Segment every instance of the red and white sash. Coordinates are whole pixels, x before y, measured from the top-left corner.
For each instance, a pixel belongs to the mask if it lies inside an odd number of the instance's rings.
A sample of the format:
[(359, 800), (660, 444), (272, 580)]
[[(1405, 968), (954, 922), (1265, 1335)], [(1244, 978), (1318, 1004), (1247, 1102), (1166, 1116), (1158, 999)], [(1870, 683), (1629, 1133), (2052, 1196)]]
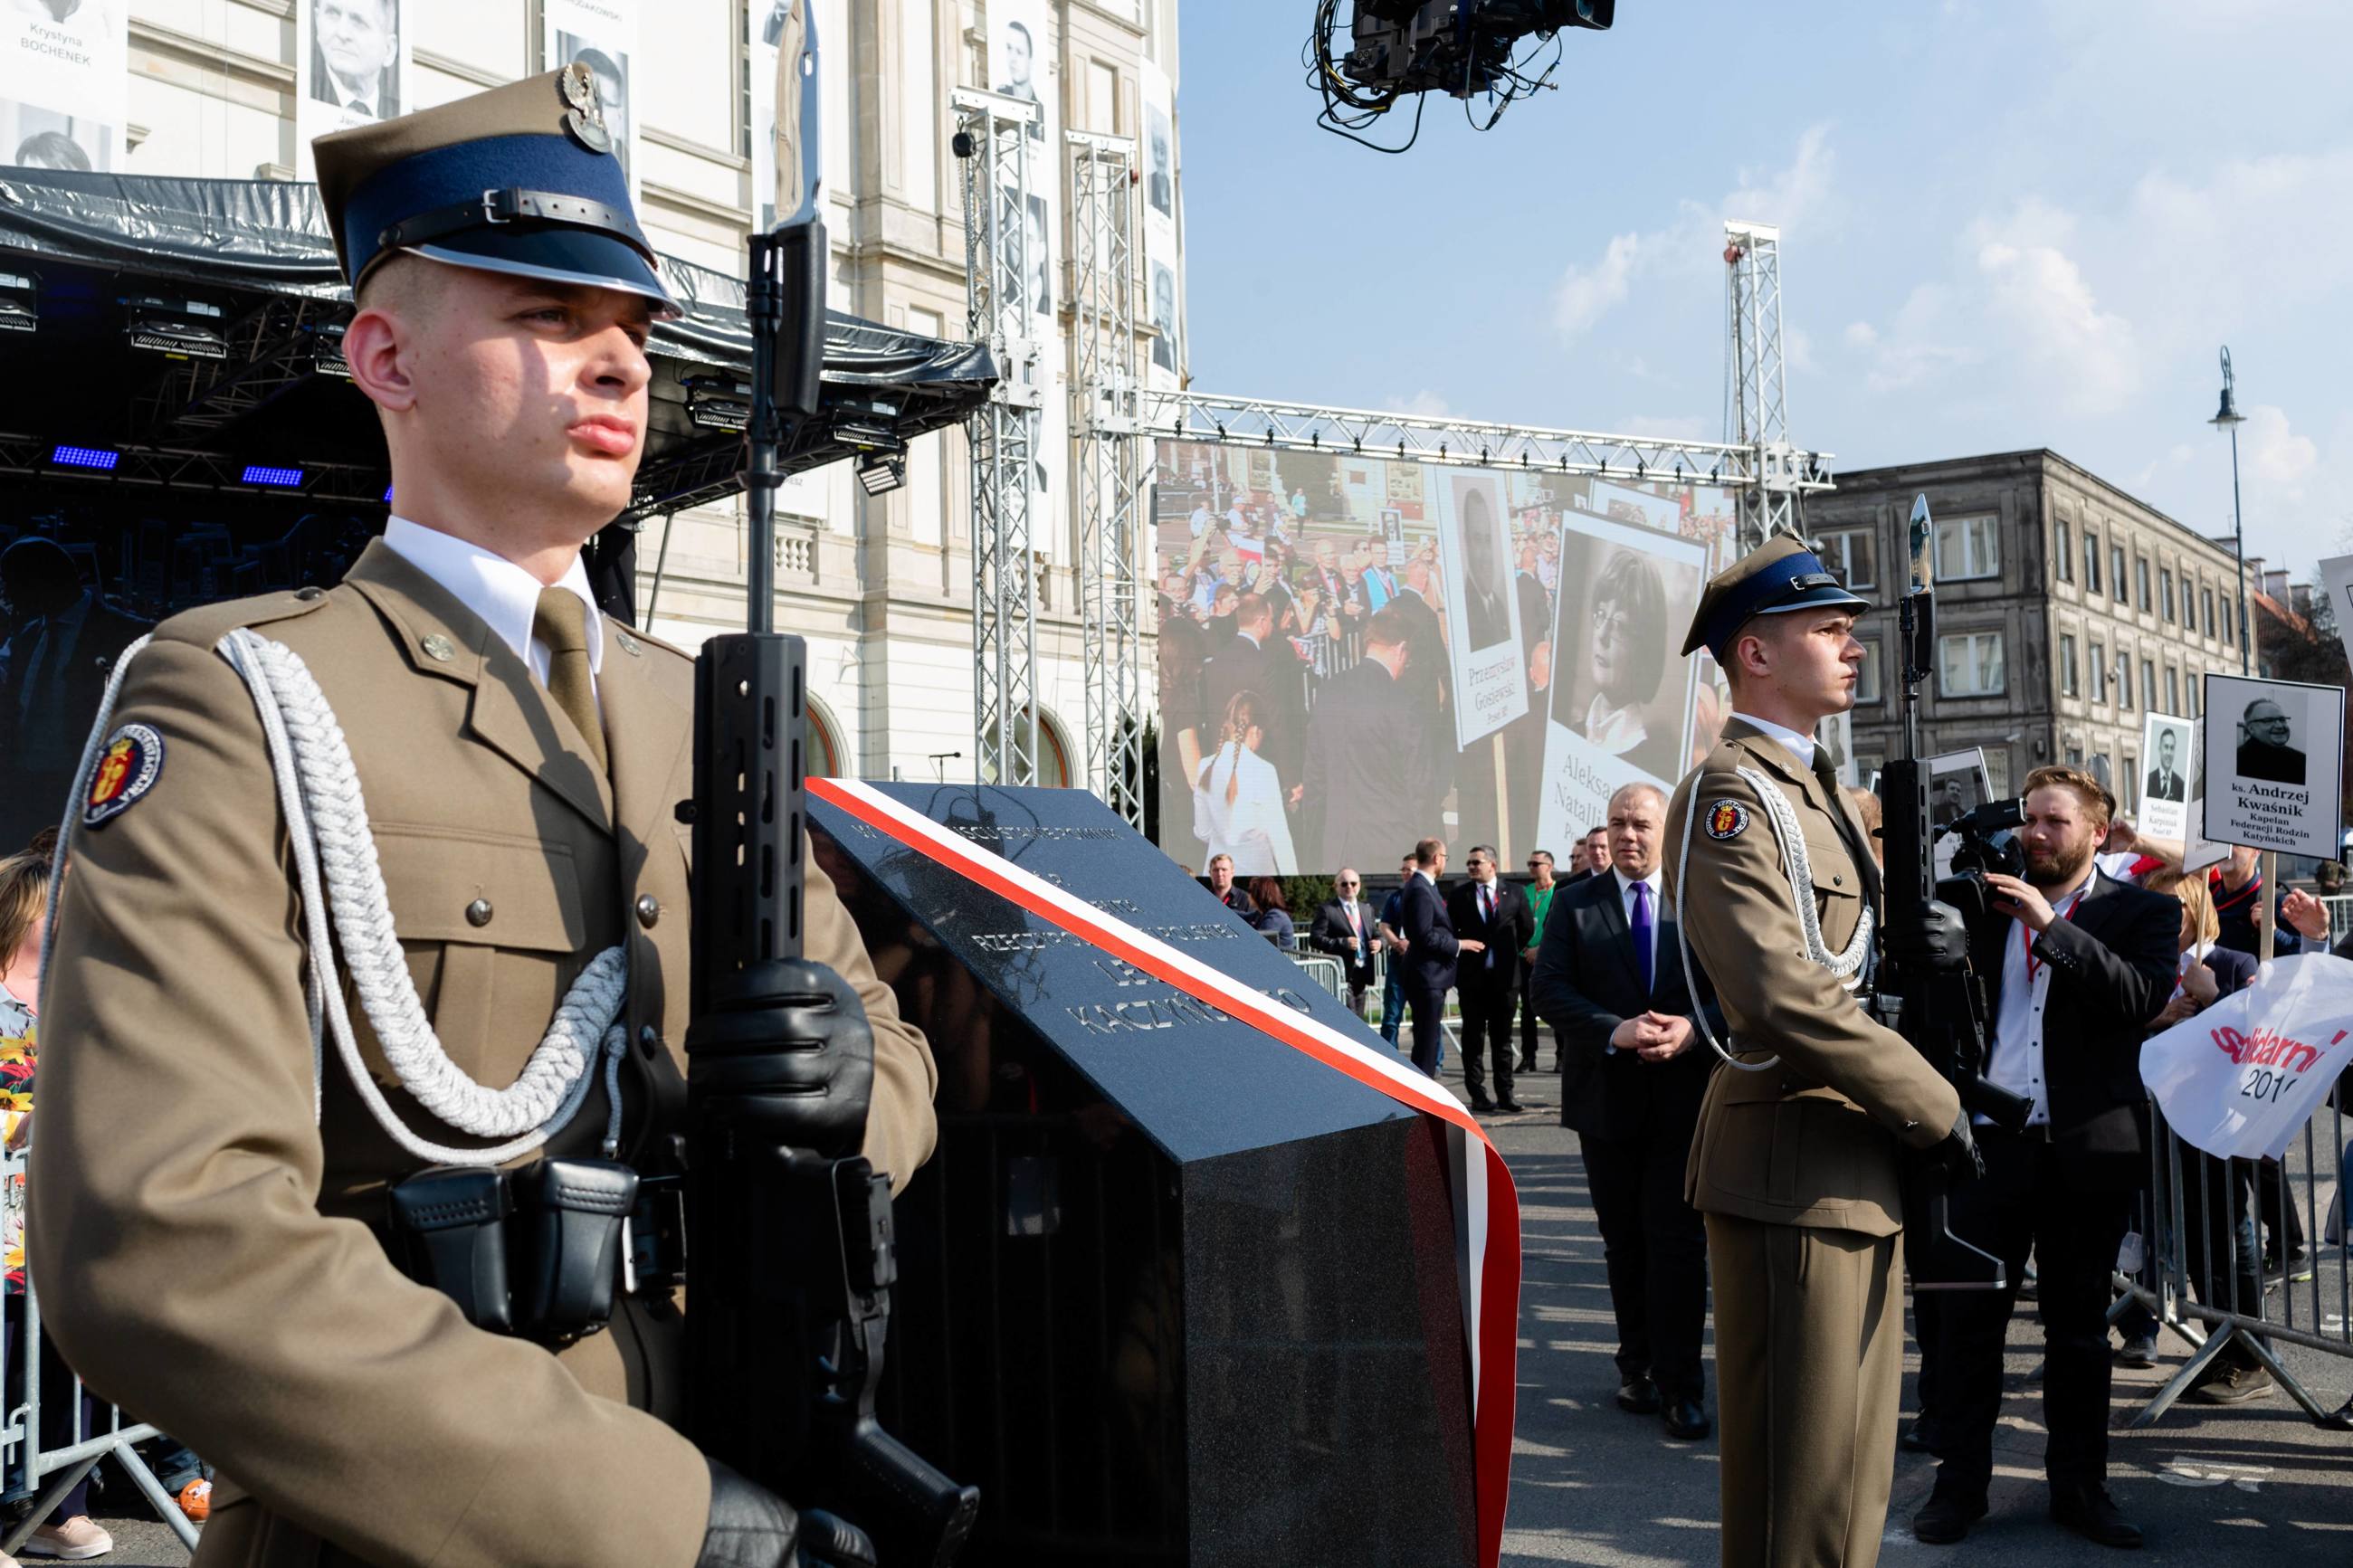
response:
[(1056, 926), (1407, 1107), (1446, 1122), (1453, 1173), (1458, 1266), (1471, 1369), (1478, 1557), (1482, 1568), (1493, 1568), (1499, 1559), (1513, 1447), (1521, 1256), (1518, 1204), (1510, 1172), (1479, 1123), (1442, 1085), (1397, 1058), (1237, 983), (1232, 978), (973, 843), (857, 781), (812, 777), (806, 783), (809, 794)]

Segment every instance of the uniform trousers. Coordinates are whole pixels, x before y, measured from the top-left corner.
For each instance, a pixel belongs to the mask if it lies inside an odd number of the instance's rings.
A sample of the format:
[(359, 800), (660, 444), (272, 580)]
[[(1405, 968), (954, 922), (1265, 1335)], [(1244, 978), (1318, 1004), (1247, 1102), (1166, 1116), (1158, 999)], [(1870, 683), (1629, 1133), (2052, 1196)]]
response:
[(1622, 1383), (1649, 1376), (1668, 1402), (1703, 1397), (1702, 1341), (1707, 1304), (1706, 1234), (1703, 1218), (1683, 1198), (1683, 1179), (1693, 1141), (1689, 1118), (1682, 1124), (1629, 1138), (1578, 1137), (1605, 1255), (1606, 1269), (1620, 1340), (1616, 1360)]
[(1507, 973), (1499, 979), (1493, 973), (1471, 962), (1482, 955), (1473, 954), (1458, 968), (1457, 991), (1461, 1009), (1461, 1053), (1465, 1088), (1474, 1101), (1486, 1097), (1487, 1062), (1493, 1061), (1495, 1100), (1513, 1100), (1515, 1049), (1512, 1027), (1517, 992), (1514, 977)]
[(1878, 1560), (1892, 1482), (1902, 1370), (1901, 1237), (1829, 1228), (1787, 1226), (1711, 1213), (1705, 1216), (1711, 1268), (1723, 1287), (1715, 1300), (1721, 1490), (1721, 1551), (1725, 1568), (1873, 1568)]
[(2091, 1190), (2066, 1179), (2055, 1147), (2036, 1130), (2020, 1135), (1983, 1127), (1977, 1131), (1987, 1174), (1952, 1189), (1948, 1224), (1954, 1234), (2001, 1258), (2007, 1283), (2002, 1289), (1944, 1292), (1931, 1321), (1937, 1337), (1933, 1446), (1943, 1465), (1938, 1479), (1981, 1494), (1990, 1481), (1993, 1435), (2002, 1394), (2002, 1363), (2007, 1331), (2030, 1248), (2038, 1261), (2037, 1312), (2047, 1344), (2042, 1390), (2047, 1474), (2052, 1484), (2101, 1484), (2105, 1475), (2113, 1361), (2106, 1318), (2115, 1261), (2133, 1209), (2131, 1192)]

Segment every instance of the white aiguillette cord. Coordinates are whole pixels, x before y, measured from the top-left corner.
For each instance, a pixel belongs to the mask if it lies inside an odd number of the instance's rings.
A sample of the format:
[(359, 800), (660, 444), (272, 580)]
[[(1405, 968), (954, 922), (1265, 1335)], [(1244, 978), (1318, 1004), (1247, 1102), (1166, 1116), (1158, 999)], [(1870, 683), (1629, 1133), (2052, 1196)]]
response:
[[(1780, 848), (1784, 869), (1790, 882), (1793, 902), (1807, 944), (1806, 956), (1831, 971), (1849, 993), (1857, 990), (1874, 927), (1873, 913), (1866, 902), (1852, 939), (1843, 953), (1830, 953), (1820, 930), (1809, 855), (1794, 807), (1778, 785), (1759, 769), (1741, 767), (1737, 774), (1751, 785), (1764, 806)], [(1778, 1055), (1759, 1063), (1740, 1062), (1715, 1036), (1696, 999), (1702, 994), (1683, 920), (1677, 919), (1678, 945), (1688, 988), (1694, 1000), (1694, 1018), (1701, 1036), (1726, 1064), (1741, 1071), (1762, 1072), (1779, 1066)], [(1687, 875), (1694, 825), (1704, 807), (1696, 784), (1689, 802), (1679, 852), (1676, 890), (1680, 906), (1686, 900), (1689, 888)]]
[[(324, 1036), (332, 1032), (347, 1075), (382, 1129), (410, 1154), (438, 1164), (498, 1165), (538, 1147), (570, 1123), (587, 1097), (597, 1055), (604, 1055), (608, 1112), (604, 1146), (608, 1158), (617, 1150), (621, 1114), (617, 1079), (626, 1032), (617, 1021), (627, 994), (627, 953), (618, 944), (599, 952), (572, 983), (543, 1039), (512, 1085), (495, 1091), (475, 1081), (451, 1061), (425, 1016), (398, 943), (360, 784), (343, 733), (313, 676), (294, 651), (244, 627), (224, 637), (217, 649), (245, 681), (260, 719), (300, 884), (307, 939), (306, 998), (311, 1023), (315, 1117), (324, 1076)], [(336, 938), (363, 1010), (403, 1089), (444, 1124), (475, 1137), (508, 1140), (490, 1149), (463, 1149), (434, 1142), (410, 1131), (395, 1113), (361, 1055), (333, 967)], [(43, 943), (45, 973), (56, 937), (55, 908), (68, 832), (106, 743), (109, 723), (131, 660), (149, 639), (142, 637), (125, 651), (111, 672), (69, 799), (51, 879), (49, 926)]]

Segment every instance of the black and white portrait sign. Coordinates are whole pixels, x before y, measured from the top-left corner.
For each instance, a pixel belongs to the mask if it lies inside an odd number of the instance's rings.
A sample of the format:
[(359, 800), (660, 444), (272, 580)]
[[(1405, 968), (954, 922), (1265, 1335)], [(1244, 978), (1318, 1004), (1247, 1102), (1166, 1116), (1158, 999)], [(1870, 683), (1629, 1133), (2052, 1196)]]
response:
[(2152, 711), (2146, 716), (2142, 749), (2144, 776), (2139, 782), (2140, 807), (2138, 825), (2144, 836), (2174, 841), (2188, 837), (2194, 762), (2193, 725), (2189, 719)]
[(2205, 679), (2205, 788), (2203, 837), (2214, 842), (2332, 859), (2340, 849), (2344, 694), (2342, 688), (2209, 674)]

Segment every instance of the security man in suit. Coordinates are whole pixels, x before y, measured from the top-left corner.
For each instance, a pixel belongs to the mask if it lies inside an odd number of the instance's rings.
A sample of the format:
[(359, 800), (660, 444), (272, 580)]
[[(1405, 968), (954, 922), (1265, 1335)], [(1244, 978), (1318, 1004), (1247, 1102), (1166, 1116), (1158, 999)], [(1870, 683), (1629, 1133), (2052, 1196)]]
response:
[[(1455, 984), (1460, 943), (1435, 879), (1443, 873), (1448, 850), (1440, 838), (1425, 838), (1416, 843), (1411, 871), (1400, 891), (1398, 932), (1404, 947), (1400, 988), (1412, 1022), (1411, 1058), (1415, 1066), (1433, 1078), (1437, 1075), (1442, 1045), (1442, 1014), (1447, 993)], [(1472, 1047), (1466, 1034), (1464, 1048), (1466, 1058)]]
[[(133, 657), (69, 847), (43, 1020), (58, 1048), (45, 1064), (28, 1233), (47, 1327), (91, 1384), (187, 1440), (220, 1467), (200, 1563), (776, 1564), (793, 1562), (797, 1520), (784, 1500), (711, 1463), (681, 1433), (681, 1305), (667, 1270), (615, 1282), (608, 1328), (544, 1340), (478, 1328), (454, 1300), (395, 1266), (387, 1189), (427, 1166), (487, 1163), (492, 1151), (643, 1162), (683, 1125), (690, 840), (673, 808), (691, 793), (691, 660), (590, 605), (578, 549), (628, 503), (647, 427), (650, 323), (673, 312), (586, 82), (575, 67), (315, 144), (322, 194), (359, 307), (343, 341), (354, 384), (379, 405), (398, 512), (343, 582), (179, 615)], [(923, 1037), (902, 1022), (832, 885), (814, 876), (805, 890), (809, 996), (776, 1010), (772, 1085), (801, 1146), (864, 1153), (902, 1184), (933, 1148), (934, 1065)], [(338, 725), (351, 769), (294, 813), (272, 773), (279, 719), (301, 748)], [(303, 893), (295, 823), (344, 837), (320, 898)], [(243, 669), (277, 669), (291, 695), (259, 700)], [(558, 1005), (596, 1024), (567, 1060)], [(328, 1002), (331, 1043), (314, 1058), (313, 994)]]
[(1612, 869), (1556, 894), (1529, 989), (1535, 1009), (1557, 1030), (1562, 1047), (1562, 1124), (1577, 1131), (1599, 1228), (1619, 1334), (1620, 1406), (1633, 1415), (1659, 1414), (1671, 1436), (1689, 1440), (1707, 1436), (1701, 1348), (1708, 1297), (1704, 1223), (1684, 1196), (1684, 1173), (1715, 1057), (1697, 1037), (1695, 1001), (1683, 965), (1675, 917), (1663, 897), (1661, 858), (1667, 798), (1654, 784), (1639, 782), (1620, 786), (1609, 805)]
[[(1873, 1019), (1858, 995), (1871, 960), (1881, 879), (1813, 728), (1851, 705), (1863, 652), (1852, 628), (1865, 602), (1846, 592), (1799, 542), (1783, 536), (1735, 563), (1706, 585), (1683, 652), (1708, 648), (1729, 680), (1734, 710), (1715, 750), (1676, 789), (1666, 820), (1667, 889), (1694, 957), (1714, 984), (1729, 1030), (1728, 1062), (1712, 1077), (1687, 1168), (1686, 1196), (1704, 1215), (1715, 1281), (1725, 1563), (1868, 1568), (1878, 1557), (1892, 1479), (1901, 1376), (1901, 1152), (1937, 1149), (1966, 1168), (1974, 1148), (1955, 1089), (1903, 1038)], [(1919, 927), (1888, 935), (1890, 954), (1911, 963), (1951, 963), (1967, 949), (1958, 912), (1936, 905)]]
[[(1513, 1023), (1518, 999), (1523, 952), (1535, 938), (1533, 912), (1520, 889), (1501, 879), (1497, 851), (1493, 845), (1474, 845), (1466, 855), (1468, 879), (1448, 894), (1448, 914), (1458, 941), (1456, 986), (1461, 1004), (1462, 1063), (1466, 1089), (1472, 1110), (1517, 1113), (1523, 1109), (1514, 1097), (1514, 1068), (1516, 1053)], [(1487, 1068), (1493, 1064), (1495, 1096), (1487, 1093)]]

